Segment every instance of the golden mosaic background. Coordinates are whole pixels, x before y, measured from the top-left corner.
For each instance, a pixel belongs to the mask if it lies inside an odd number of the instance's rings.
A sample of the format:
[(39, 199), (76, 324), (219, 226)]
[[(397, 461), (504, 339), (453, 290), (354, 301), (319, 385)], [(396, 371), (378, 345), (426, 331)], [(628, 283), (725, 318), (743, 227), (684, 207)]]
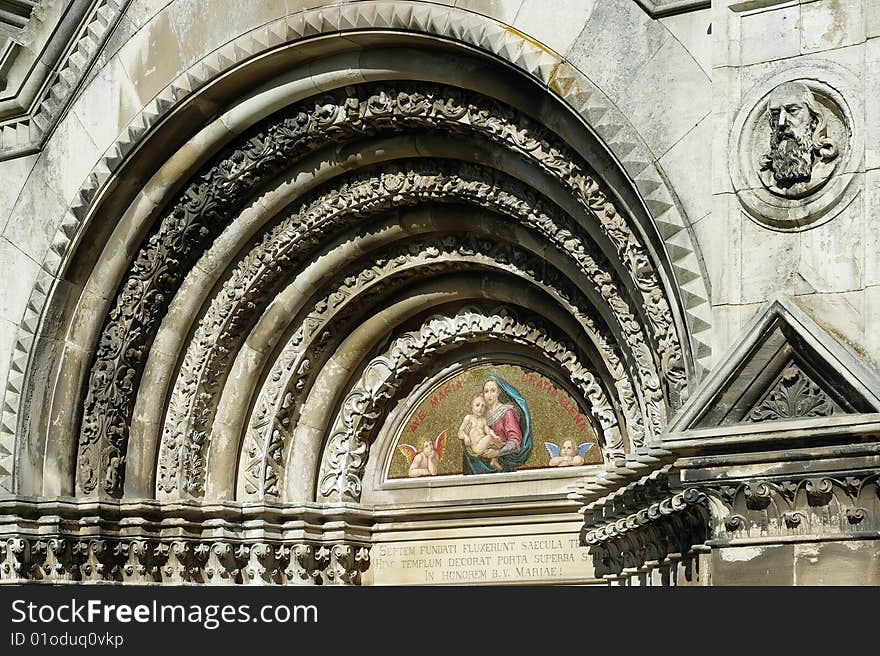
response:
[[(499, 375), (515, 388), (526, 401), (531, 414), (533, 447), (527, 462), (518, 470), (548, 468), (550, 457), (543, 442), (554, 442), (560, 446), (565, 439), (571, 439), (576, 447), (581, 442), (597, 443), (586, 454), (586, 464), (602, 463), (601, 451), (594, 432), (585, 414), (572, 397), (548, 378), (532, 370), (509, 364), (487, 364), (464, 371), (433, 389), (415, 409), (394, 446), (387, 478), (407, 478), (409, 464), (398, 448), (398, 444), (409, 444), (420, 450), (424, 440), (433, 440), (444, 429), (448, 434), (444, 456), (440, 462), (439, 475), (462, 474), (462, 445), (457, 436), (462, 419), (470, 412), (470, 399), (481, 390), (489, 375)], [(580, 417), (579, 423), (565, 408), (574, 408)], [(435, 395), (439, 401), (432, 407), (432, 399)], [(439, 395), (443, 390), (449, 390), (448, 394)]]

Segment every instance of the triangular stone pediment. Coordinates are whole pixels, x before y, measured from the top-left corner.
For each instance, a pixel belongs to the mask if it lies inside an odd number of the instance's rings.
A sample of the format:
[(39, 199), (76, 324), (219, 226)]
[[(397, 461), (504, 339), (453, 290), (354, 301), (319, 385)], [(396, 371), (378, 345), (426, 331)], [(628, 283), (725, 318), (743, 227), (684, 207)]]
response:
[(796, 420), (880, 411), (880, 381), (861, 361), (820, 327), (787, 298), (780, 297), (766, 304), (758, 313), (738, 343), (724, 356), (715, 370), (669, 425), (669, 433), (750, 423)]
[(793, 360), (784, 367), (773, 384), (751, 410), (746, 413), (744, 420), (754, 422), (828, 416), (847, 413)]

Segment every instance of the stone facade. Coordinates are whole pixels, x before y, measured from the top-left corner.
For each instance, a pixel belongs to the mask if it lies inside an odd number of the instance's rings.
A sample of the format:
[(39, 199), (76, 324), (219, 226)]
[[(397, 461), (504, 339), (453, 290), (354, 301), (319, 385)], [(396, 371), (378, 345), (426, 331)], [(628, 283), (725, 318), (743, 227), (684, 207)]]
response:
[(0, 374), (6, 381), (0, 413), (0, 582), (255, 584), (367, 584), (570, 583), (656, 585), (880, 583), (880, 339), (871, 328), (880, 303), (875, 219), (880, 209), (880, 8), (875, 0), (474, 0), (248, 1), (216, 13), (210, 0), (14, 2), (0, 18), (0, 263), (9, 283), (0, 289)]

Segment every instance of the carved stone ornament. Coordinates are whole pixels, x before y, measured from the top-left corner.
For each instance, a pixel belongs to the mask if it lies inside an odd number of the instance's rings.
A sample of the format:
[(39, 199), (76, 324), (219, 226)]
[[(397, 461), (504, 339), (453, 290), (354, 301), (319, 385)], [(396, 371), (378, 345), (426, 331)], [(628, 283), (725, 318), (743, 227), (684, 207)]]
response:
[[(493, 180), (480, 168), (461, 164), (452, 171), (443, 166), (421, 164), (418, 171), (398, 166), (387, 166), (382, 174), (355, 175), (331, 192), (317, 196), (266, 234), (260, 244), (241, 261), (200, 321), (177, 378), (165, 423), (158, 486), (169, 493), (177, 489), (177, 469), (184, 468), (185, 490), (195, 495), (203, 491), (204, 448), (213, 412), (232, 358), (247, 333), (247, 324), (293, 266), (316, 248), (324, 231), (337, 230), (389, 209), (391, 204), (401, 207), (432, 198), (471, 203), (500, 212), (537, 232), (573, 260), (615, 316), (631, 364), (639, 374), (638, 391), (645, 397), (643, 405), (650, 422), (643, 427), (639, 405), (610, 335), (598, 334), (586, 303), (575, 304), (571, 309), (595, 344), (615, 382), (626, 415), (632, 419), (628, 428), (633, 444), (642, 444), (646, 428), (650, 436), (658, 435), (665, 423), (661, 385), (642, 327), (619, 292), (610, 265), (589, 247), (589, 240), (570, 219), (552, 214), (546, 204), (518, 184), (498, 176)], [(362, 294), (380, 291), (390, 273), (412, 262), (439, 262), (442, 257), (468, 258), (475, 253), (496, 253), (493, 258), (504, 258), (503, 266), (510, 270), (522, 268), (515, 261), (528, 257), (485, 240), (457, 248), (452, 242), (426, 245), (423, 253), (413, 247), (380, 255), (381, 263), (364, 271), (351, 271), (351, 282), (332, 290), (297, 331), (292, 351), (279, 360), (288, 372), (273, 372), (270, 381), (291, 381), (291, 371), (308, 363), (292, 386), (271, 396), (289, 407), (298, 404), (297, 391), (305, 386), (304, 376), (316, 374), (308, 343), (327, 332), (327, 323), (348, 298), (363, 301)], [(535, 279), (552, 289), (554, 295), (573, 303), (577, 292), (564, 288), (561, 280), (548, 280), (539, 263), (533, 261), (522, 275)], [(272, 421), (261, 394), (255, 421), (263, 438), (288, 432), (292, 426)], [(253, 464), (262, 473), (275, 467), (257, 459)], [(261, 489), (248, 482), (249, 493)], [(350, 329), (340, 326), (336, 331), (339, 335)], [(249, 451), (267, 453), (256, 446)], [(273, 482), (267, 492), (275, 494)]]
[(766, 227), (784, 231), (796, 231), (829, 220), (845, 208), (857, 192), (850, 183), (858, 166), (859, 119), (841, 92), (845, 89), (847, 97), (857, 92), (848, 72), (830, 64), (817, 62), (813, 68), (788, 71), (762, 82), (748, 96), (731, 132), (730, 169), (734, 189), (748, 217)]
[(755, 422), (773, 420), (831, 416), (836, 408), (828, 395), (817, 385), (795, 364), (789, 364), (771, 389), (764, 397), (750, 412), (748, 416), (749, 420)]
[(849, 535), (854, 531), (875, 531), (880, 514), (880, 490), (877, 473), (860, 471), (835, 476), (748, 480), (699, 488), (714, 501), (714, 520), (713, 538), (720, 539), (778, 536), (797, 534)]
[[(320, 336), (328, 332), (328, 320), (334, 313), (344, 309), (344, 303), (330, 303), (331, 297), (362, 299), (355, 292), (372, 286), (389, 285), (384, 275), (393, 270), (405, 281), (405, 277), (400, 275), (409, 265), (431, 263), (435, 271), (442, 271), (440, 260), (442, 256), (456, 255), (447, 266), (459, 266), (470, 259), (486, 263), (494, 262), (529, 279), (544, 280), (550, 272), (538, 272), (539, 264), (516, 249), (484, 240), (472, 240), (450, 236), (438, 241), (430, 240), (420, 249), (412, 249), (416, 242), (400, 251), (385, 252), (381, 263), (346, 279), (342, 286), (334, 286), (325, 298), (327, 302), (320, 302), (296, 331), (273, 366), (269, 378), (260, 391), (247, 435), (245, 480), (245, 491), (248, 495), (258, 493), (257, 498), (278, 495), (279, 478), (284, 467), (282, 446), (295, 421), (306, 379), (315, 372), (312, 366), (319, 354), (312, 342), (321, 343)], [(645, 429), (640, 420), (638, 403), (628, 379), (622, 376), (622, 363), (608, 343), (600, 351), (606, 358), (606, 365), (611, 373), (621, 370), (620, 377), (614, 384), (624, 414), (631, 443), (641, 443)], [(576, 304), (577, 292), (560, 281), (554, 281), (552, 289), (557, 296), (568, 304), (588, 335), (597, 329), (585, 310)], [(166, 469), (180, 467), (175, 463), (167, 463), (160, 458), (160, 486)], [(641, 381), (645, 398), (651, 394), (650, 377)], [(611, 338), (598, 335), (600, 345)], [(347, 328), (343, 325), (336, 332), (346, 334)], [(659, 394), (659, 383), (654, 375), (655, 388)], [(177, 444), (177, 439), (172, 437), (167, 444)], [(655, 398), (646, 398), (646, 402), (656, 402)]]
[(570, 345), (551, 336), (545, 327), (521, 322), (511, 313), (500, 308), (492, 312), (462, 309), (453, 317), (438, 315), (429, 318), (418, 330), (407, 333), (395, 340), (385, 353), (371, 360), (344, 399), (338, 412), (322, 458), (319, 492), (326, 499), (333, 498), (343, 501), (359, 501), (362, 489), (362, 475), (368, 458), (371, 440), (387, 403), (393, 398), (408, 376), (423, 362), (468, 340), (498, 339), (532, 346), (550, 362), (559, 363), (567, 372), (570, 381), (588, 402), (592, 414), (603, 431), (605, 449), (618, 450), (622, 445), (615, 413), (599, 380), (582, 364)]
[(710, 516), (708, 496), (696, 489), (689, 489), (648, 505), (637, 512), (612, 518), (596, 520), (587, 519), (581, 534), (582, 543), (590, 547), (596, 574), (605, 577), (631, 575), (665, 565), (677, 559), (692, 557), (694, 548), (698, 548), (709, 538)]
[(769, 150), (760, 160), (761, 179), (771, 192), (789, 198), (801, 198), (810, 194), (826, 183), (839, 159), (839, 151), (834, 139), (828, 136), (828, 115), (811, 89), (803, 82), (787, 82), (777, 87), (769, 94), (765, 113), (770, 127)]
[(273, 542), (243, 542), (181, 539), (169, 541), (147, 538), (86, 538), (56, 535), (43, 539), (35, 537), (17, 537), (0, 542), (0, 584), (41, 583), (53, 585), (86, 582), (146, 585), (160, 583), (175, 585), (192, 584), (215, 585), (359, 585), (362, 573), (370, 566), (369, 546), (345, 543)]
[[(89, 376), (79, 440), (77, 483), (80, 492), (90, 493), (100, 486), (105, 493), (118, 496), (122, 493), (130, 421), (140, 381), (154, 335), (180, 282), (202, 253), (233, 218), (250, 192), (320, 146), (365, 136), (428, 128), (455, 134), (472, 134), (511, 150), (559, 180), (583, 208), (596, 217), (602, 233), (631, 272), (643, 305), (669, 399), (678, 399), (685, 385), (684, 356), (663, 286), (643, 244), (596, 180), (582, 169), (568, 149), (544, 129), (514, 111), (475, 94), (437, 86), (411, 86), (404, 90), (385, 85), (367, 85), (303, 101), (264, 121), (191, 182), (144, 243), (118, 292), (99, 338)], [(194, 480), (205, 464), (197, 459), (202, 447), (189, 452), (196, 457), (185, 465)], [(208, 438), (195, 426), (187, 428), (187, 438), (198, 443)], [(200, 360), (193, 369), (203, 368)]]

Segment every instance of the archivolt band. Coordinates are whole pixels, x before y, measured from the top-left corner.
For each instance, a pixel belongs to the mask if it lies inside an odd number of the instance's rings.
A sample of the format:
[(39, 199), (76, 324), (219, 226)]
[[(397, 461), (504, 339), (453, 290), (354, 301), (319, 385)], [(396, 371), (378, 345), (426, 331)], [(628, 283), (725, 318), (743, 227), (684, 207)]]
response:
[[(6, 404), (16, 416), (12, 493), (58, 501), (14, 504), (15, 538), (3, 544), (0, 562), (15, 562), (5, 579), (234, 582), (356, 582), (367, 566), (376, 525), (394, 518), (370, 499), (383, 478), (374, 456), (400, 420), (401, 403), (420, 383), (440, 371), (491, 355), (537, 365), (578, 398), (600, 443), (604, 471), (634, 471), (663, 454), (650, 446), (696, 384), (704, 347), (692, 334), (707, 327), (688, 314), (679, 278), (700, 279), (674, 262), (653, 213), (675, 209), (646, 200), (611, 146), (565, 100), (565, 90), (492, 54), (443, 35), (426, 36), (428, 28), (412, 32), (369, 32), (317, 39), (309, 51), (278, 43), (162, 109), (154, 125), (130, 143), (71, 223), (58, 269), (44, 291), (45, 300), (18, 403)], [(571, 477), (545, 481), (541, 501), (484, 500), (483, 513), (572, 512)], [(430, 512), (413, 505), (409, 520), (464, 519), (475, 511), (451, 502)], [(30, 531), (38, 515), (55, 517), (46, 540)], [(349, 74), (352, 42), (364, 68), (359, 80)], [(408, 489), (380, 496), (405, 505), (415, 498)], [(86, 539), (88, 508), (97, 508), (97, 533)], [(513, 478), (513, 491), (536, 485)]]

